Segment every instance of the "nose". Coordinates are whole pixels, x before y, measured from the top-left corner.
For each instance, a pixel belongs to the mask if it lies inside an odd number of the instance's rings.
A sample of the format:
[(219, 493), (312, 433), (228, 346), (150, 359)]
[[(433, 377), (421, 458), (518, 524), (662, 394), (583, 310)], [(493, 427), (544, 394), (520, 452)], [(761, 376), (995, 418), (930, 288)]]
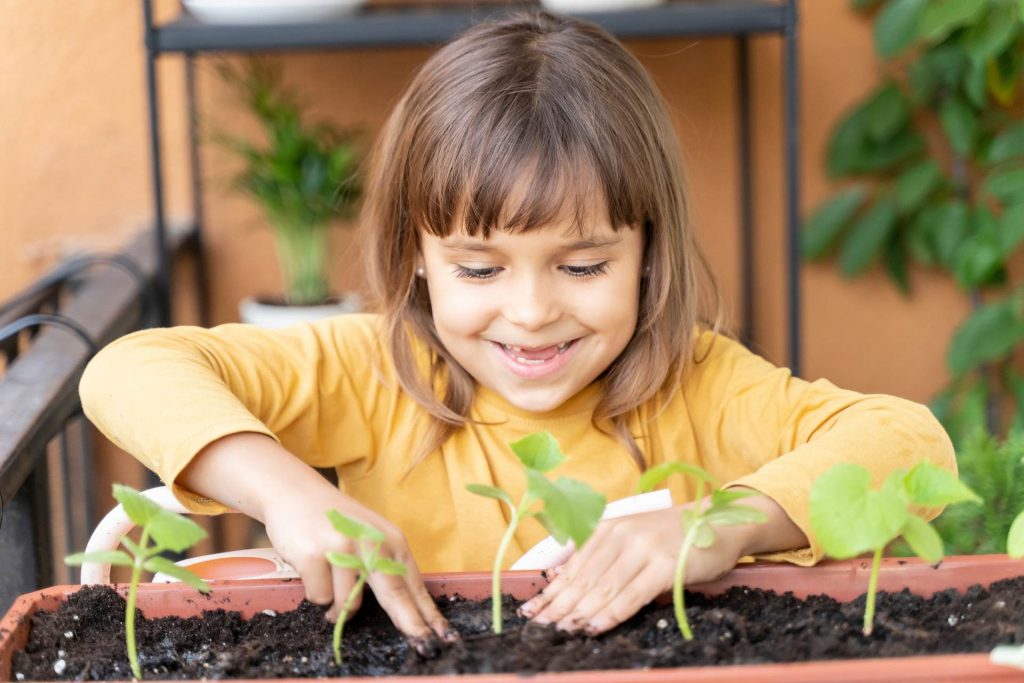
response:
[(547, 282), (541, 277), (531, 275), (518, 278), (516, 282), (510, 283), (510, 287), (503, 310), (504, 317), (512, 323), (528, 331), (539, 330), (560, 318), (563, 308), (558, 298), (557, 289), (553, 283)]

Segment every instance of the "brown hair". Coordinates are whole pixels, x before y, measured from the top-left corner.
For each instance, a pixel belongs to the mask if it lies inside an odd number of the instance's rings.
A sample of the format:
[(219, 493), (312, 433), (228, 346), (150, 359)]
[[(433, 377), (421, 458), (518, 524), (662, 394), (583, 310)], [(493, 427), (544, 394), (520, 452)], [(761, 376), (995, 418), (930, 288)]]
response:
[[(690, 230), (678, 142), (658, 90), (639, 62), (616, 40), (597, 26), (580, 20), (536, 13), (481, 23), (438, 51), (425, 63), (387, 121), (374, 155), (363, 222), (369, 233), (368, 281), (386, 319), (387, 341), (400, 385), (434, 418), (422, 456), (436, 448), (467, 421), (475, 390), (473, 378), (447, 353), (434, 328), (426, 285), (415, 274), (419, 230), (442, 237), (461, 230), (486, 237), (492, 230), (529, 231), (566, 215), (575, 216), (578, 229), (594, 199), (603, 197), (613, 227), (637, 226), (645, 230), (645, 275), (641, 280), (639, 320), (629, 344), (603, 375), (604, 392), (593, 416), (595, 426), (616, 435), (642, 467), (643, 457), (627, 426), (630, 414), (660, 392), (672, 392), (692, 360), (696, 324), (712, 319), (716, 332), (720, 324), (718, 291)], [(506, 206), (515, 186), (526, 182), (518, 207)], [(429, 354), (424, 367), (414, 351), (417, 338)]]

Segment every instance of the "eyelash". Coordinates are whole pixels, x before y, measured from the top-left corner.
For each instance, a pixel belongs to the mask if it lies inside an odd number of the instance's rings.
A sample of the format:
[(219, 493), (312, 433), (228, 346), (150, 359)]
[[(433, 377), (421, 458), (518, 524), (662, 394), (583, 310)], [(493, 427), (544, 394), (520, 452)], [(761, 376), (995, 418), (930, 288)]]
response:
[[(605, 261), (600, 263), (586, 266), (562, 266), (565, 273), (571, 277), (578, 278), (585, 278), (597, 276), (607, 272), (609, 262)], [(457, 277), (461, 278), (485, 280), (495, 277), (500, 268), (494, 267), (474, 269), (465, 267), (457, 264), (453, 272)]]

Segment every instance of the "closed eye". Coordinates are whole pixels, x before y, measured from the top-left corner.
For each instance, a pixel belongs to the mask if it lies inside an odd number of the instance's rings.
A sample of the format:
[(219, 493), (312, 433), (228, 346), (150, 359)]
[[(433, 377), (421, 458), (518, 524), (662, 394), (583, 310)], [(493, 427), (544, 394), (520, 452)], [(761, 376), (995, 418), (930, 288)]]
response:
[(562, 266), (563, 271), (571, 276), (580, 278), (596, 276), (605, 273), (608, 268), (608, 261), (604, 261), (596, 264), (583, 266), (569, 266), (571, 265)]
[(498, 267), (476, 268), (468, 268), (460, 265), (456, 265), (453, 271), (456, 277), (474, 279), (491, 279), (502, 269)]

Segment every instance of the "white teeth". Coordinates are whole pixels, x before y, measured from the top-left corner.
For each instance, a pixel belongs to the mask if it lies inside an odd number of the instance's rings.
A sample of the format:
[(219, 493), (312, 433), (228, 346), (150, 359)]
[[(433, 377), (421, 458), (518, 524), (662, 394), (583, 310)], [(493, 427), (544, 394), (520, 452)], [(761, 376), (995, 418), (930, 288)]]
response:
[[(522, 346), (516, 346), (500, 343), (503, 349), (515, 358), (518, 363), (529, 365), (538, 365), (549, 361), (542, 359), (535, 360), (526, 358), (520, 355), (523, 351)], [(570, 341), (561, 343), (557, 345), (557, 354), (563, 353), (574, 342)]]

